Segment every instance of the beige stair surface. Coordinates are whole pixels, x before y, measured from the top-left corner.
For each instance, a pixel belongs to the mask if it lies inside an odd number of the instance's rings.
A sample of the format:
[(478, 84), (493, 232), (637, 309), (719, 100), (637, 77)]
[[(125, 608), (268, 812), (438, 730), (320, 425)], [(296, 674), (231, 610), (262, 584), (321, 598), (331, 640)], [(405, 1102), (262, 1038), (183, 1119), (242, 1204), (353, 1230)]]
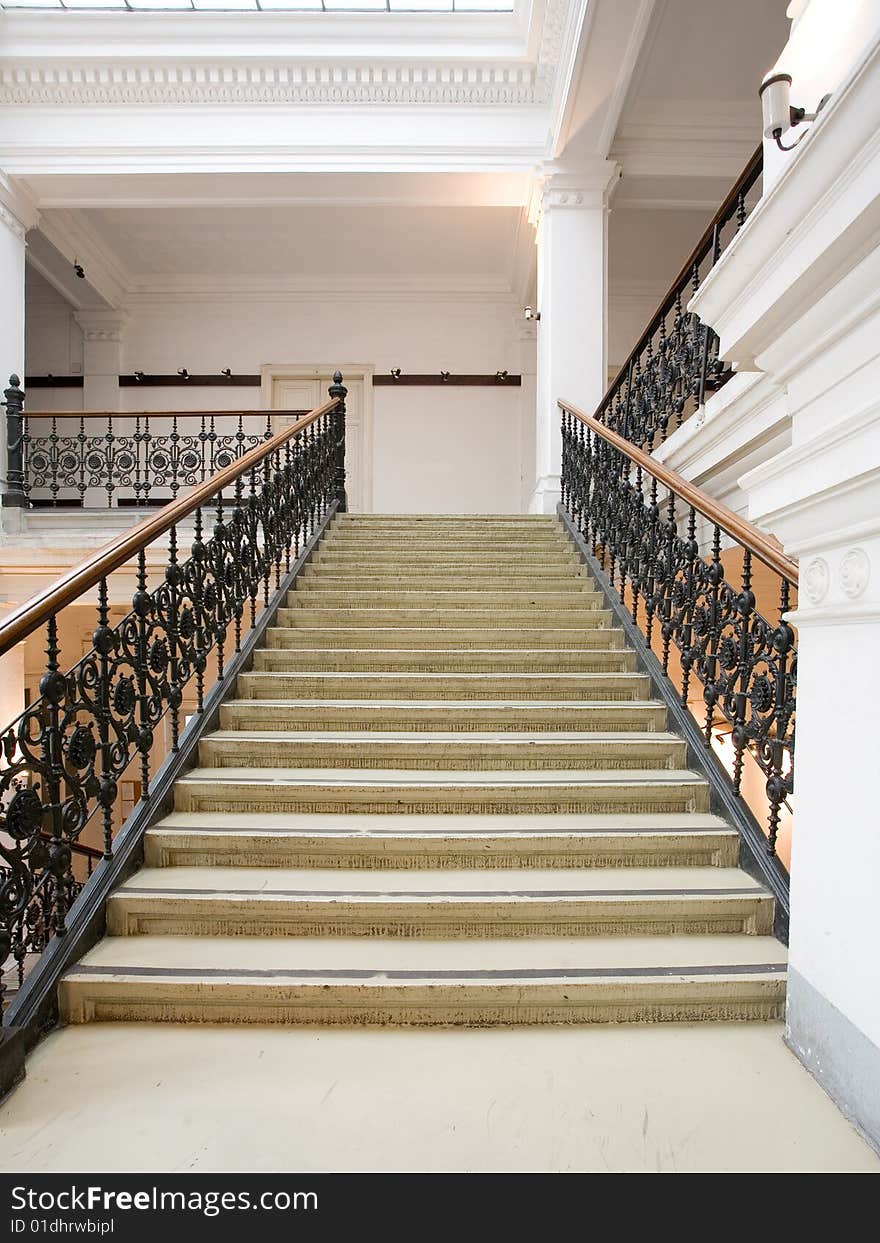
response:
[(59, 1003), (67, 1020), (437, 1026), (779, 1019), (785, 1002), (785, 949), (773, 936), (774, 898), (739, 866), (738, 833), (711, 809), (708, 780), (690, 766), (686, 743), (674, 733), (602, 595), (554, 516), (343, 515), (336, 516), (221, 707), (219, 724), (199, 741), (198, 762), (175, 783), (173, 806), (146, 833), (144, 867), (114, 891), (107, 906), (107, 935), (62, 980)]

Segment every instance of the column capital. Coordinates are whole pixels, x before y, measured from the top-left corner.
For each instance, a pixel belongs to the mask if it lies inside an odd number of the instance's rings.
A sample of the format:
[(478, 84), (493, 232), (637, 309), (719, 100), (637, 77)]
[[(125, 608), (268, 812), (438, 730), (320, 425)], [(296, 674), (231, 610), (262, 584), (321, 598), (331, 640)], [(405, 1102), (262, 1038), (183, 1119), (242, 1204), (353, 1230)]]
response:
[(74, 312), (74, 319), (81, 329), (85, 341), (104, 342), (120, 342), (129, 316), (127, 310), (109, 308), (107, 309), (82, 309)]
[(590, 162), (577, 165), (561, 161), (546, 162), (538, 169), (529, 214), (532, 223), (537, 224), (541, 216), (548, 211), (557, 209), (574, 210), (594, 210), (607, 208), (611, 192), (619, 179), (621, 171), (619, 164), (612, 160), (598, 159)]

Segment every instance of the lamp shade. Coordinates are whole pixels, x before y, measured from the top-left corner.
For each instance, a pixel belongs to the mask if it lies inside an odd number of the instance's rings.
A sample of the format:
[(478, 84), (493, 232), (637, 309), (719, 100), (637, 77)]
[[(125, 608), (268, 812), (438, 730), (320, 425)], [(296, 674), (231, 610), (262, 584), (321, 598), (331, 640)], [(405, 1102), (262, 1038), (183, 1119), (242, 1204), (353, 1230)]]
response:
[(762, 102), (763, 128), (764, 137), (771, 138), (788, 130), (791, 124), (790, 101), (791, 75), (780, 73), (767, 78), (762, 84), (759, 93)]

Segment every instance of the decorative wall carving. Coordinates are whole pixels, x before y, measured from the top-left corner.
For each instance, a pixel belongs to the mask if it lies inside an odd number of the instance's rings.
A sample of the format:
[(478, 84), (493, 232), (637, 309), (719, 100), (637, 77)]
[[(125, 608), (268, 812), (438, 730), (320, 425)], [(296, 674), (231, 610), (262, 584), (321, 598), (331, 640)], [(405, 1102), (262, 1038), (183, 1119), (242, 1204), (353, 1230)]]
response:
[(870, 559), (862, 548), (852, 548), (843, 557), (840, 568), (840, 581), (843, 592), (849, 599), (856, 599), (864, 593), (870, 577)]
[(823, 558), (817, 557), (810, 561), (801, 577), (801, 587), (808, 600), (814, 604), (820, 603), (827, 594), (830, 582), (830, 573), (827, 561)]

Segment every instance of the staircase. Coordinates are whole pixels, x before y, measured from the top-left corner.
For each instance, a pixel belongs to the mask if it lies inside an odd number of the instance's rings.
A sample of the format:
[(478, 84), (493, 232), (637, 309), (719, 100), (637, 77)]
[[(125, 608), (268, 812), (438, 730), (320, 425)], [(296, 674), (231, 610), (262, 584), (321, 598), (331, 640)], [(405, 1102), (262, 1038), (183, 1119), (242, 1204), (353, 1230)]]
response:
[(778, 1019), (785, 999), (785, 950), (774, 936), (771, 893), (738, 868), (738, 834), (710, 810), (705, 777), (686, 768), (685, 743), (666, 729), (666, 714), (558, 521), (555, 517), (340, 517), (335, 518), (221, 713), (220, 729), (201, 740), (199, 765), (176, 783), (174, 810), (147, 832), (144, 867), (109, 898), (106, 936), (62, 980), (59, 1003), (65, 1020), (165, 1020), (185, 1022), (473, 1024)]

